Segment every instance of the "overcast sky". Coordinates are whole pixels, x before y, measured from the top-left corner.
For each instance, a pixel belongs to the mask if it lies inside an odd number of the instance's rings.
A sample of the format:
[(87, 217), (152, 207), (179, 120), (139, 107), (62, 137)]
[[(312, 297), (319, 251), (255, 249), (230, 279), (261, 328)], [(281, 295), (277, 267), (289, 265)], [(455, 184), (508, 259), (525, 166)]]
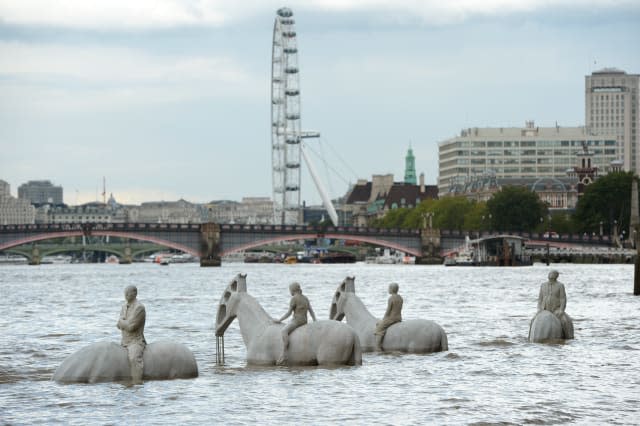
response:
[[(640, 73), (640, 2), (636, 0), (517, 0), (456, 1), (426, 0), (298, 0), (289, 2), (220, 0), (0, 0), (0, 178), (10, 183), (14, 196), (20, 183), (44, 178), (64, 187), (64, 202), (73, 204), (96, 200), (106, 176), (107, 192), (126, 203), (183, 198), (196, 203), (220, 199), (240, 200), (244, 196), (271, 196), (270, 83), (272, 31), (276, 9), (284, 5), (293, 9), (298, 37), (303, 129), (321, 131), (322, 139), (310, 142), (313, 160), (332, 197), (343, 195), (351, 182), (377, 174), (393, 173), (397, 181), (403, 179), (405, 154), (410, 145), (415, 152), (417, 173), (424, 173), (428, 184), (437, 183), (437, 144), (469, 126), (522, 126), (527, 119), (541, 126), (575, 126), (584, 124), (584, 76), (604, 67), (616, 67), (634, 74)], [(313, 205), (321, 200), (303, 168), (302, 198)]]

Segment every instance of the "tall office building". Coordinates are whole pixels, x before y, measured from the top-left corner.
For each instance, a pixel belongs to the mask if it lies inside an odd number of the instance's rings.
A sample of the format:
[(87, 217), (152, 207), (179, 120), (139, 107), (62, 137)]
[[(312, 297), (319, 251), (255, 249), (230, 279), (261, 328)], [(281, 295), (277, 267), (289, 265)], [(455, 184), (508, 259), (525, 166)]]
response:
[(35, 208), (29, 201), (25, 200), (17, 199), (11, 196), (10, 191), (10, 186), (6, 181), (0, 180), (0, 225), (25, 224), (33, 224), (35, 220)]
[(34, 205), (41, 205), (45, 204), (58, 205), (63, 204), (63, 188), (60, 186), (55, 186), (48, 180), (38, 180), (34, 181), (28, 181), (27, 183), (23, 184), (18, 187), (18, 198), (27, 200)]
[(612, 135), (618, 140), (618, 150), (622, 160), (624, 170), (640, 173), (640, 142), (638, 134), (638, 127), (640, 123), (640, 98), (639, 94), (640, 74), (628, 74), (624, 71), (613, 68), (605, 68), (585, 77), (585, 123), (590, 132), (605, 135)]

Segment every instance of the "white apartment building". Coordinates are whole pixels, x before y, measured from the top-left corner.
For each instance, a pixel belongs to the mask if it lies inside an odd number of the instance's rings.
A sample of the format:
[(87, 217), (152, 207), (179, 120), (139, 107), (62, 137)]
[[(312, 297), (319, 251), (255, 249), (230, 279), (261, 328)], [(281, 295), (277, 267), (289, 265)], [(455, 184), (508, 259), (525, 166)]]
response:
[(498, 178), (558, 178), (567, 176), (567, 170), (575, 165), (577, 152), (586, 144), (593, 155), (593, 166), (598, 167), (601, 173), (606, 173), (612, 161), (618, 159), (617, 140), (614, 135), (594, 135), (583, 127), (535, 127), (534, 122), (529, 120), (524, 128), (471, 128), (462, 130), (458, 136), (439, 143), (439, 165), (438, 192), (441, 197), (447, 195), (453, 186), (467, 182), (477, 176), (492, 173)]
[(607, 135), (612, 135), (617, 138), (619, 151), (624, 170), (640, 173), (640, 150), (638, 130), (640, 123), (640, 98), (639, 94), (640, 74), (628, 74), (624, 71), (613, 68), (605, 68), (585, 77), (585, 123), (591, 132)]
[(33, 224), (35, 220), (36, 209), (28, 200), (20, 199), (11, 196), (10, 191), (10, 186), (6, 181), (0, 180), (0, 225), (19, 224)]

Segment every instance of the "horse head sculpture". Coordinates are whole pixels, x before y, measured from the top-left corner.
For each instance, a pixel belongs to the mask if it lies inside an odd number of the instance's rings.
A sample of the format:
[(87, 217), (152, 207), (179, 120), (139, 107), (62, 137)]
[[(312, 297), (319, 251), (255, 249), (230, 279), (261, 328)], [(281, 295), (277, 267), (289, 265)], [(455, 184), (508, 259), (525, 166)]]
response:
[(355, 294), (355, 285), (354, 283), (355, 277), (351, 276), (350, 278), (348, 275), (338, 287), (334, 295), (330, 308), (329, 319), (340, 321), (345, 317), (344, 305), (347, 295), (346, 293), (351, 293)]
[(215, 336), (223, 336), (226, 330), (236, 317), (236, 309), (239, 301), (237, 296), (241, 293), (247, 293), (246, 274), (239, 274), (235, 276), (224, 291), (219, 303), (216, 317)]

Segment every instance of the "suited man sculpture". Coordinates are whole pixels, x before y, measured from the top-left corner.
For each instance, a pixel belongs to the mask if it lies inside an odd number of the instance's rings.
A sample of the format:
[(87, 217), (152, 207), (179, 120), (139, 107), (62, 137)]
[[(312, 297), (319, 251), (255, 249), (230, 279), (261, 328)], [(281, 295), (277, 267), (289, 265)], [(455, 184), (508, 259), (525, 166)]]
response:
[(143, 334), (145, 325), (146, 313), (144, 305), (137, 300), (137, 288), (134, 286), (128, 286), (125, 290), (125, 297), (126, 303), (123, 304), (117, 326), (122, 332), (122, 336), (121, 345), (127, 349), (132, 381), (133, 384), (141, 384), (143, 375), (143, 353), (146, 346), (146, 341)]

